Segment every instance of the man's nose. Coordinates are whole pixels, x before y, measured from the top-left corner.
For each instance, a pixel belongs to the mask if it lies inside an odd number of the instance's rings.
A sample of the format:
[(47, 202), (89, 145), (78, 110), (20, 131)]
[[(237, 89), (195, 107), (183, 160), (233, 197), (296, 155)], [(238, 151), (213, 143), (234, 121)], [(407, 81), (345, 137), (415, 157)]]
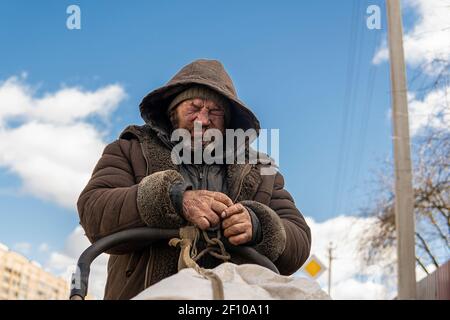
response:
[(199, 112), (199, 113), (197, 117), (196, 121), (200, 122), (202, 125), (203, 126), (208, 126), (210, 123), (209, 113), (208, 109), (204, 108)]

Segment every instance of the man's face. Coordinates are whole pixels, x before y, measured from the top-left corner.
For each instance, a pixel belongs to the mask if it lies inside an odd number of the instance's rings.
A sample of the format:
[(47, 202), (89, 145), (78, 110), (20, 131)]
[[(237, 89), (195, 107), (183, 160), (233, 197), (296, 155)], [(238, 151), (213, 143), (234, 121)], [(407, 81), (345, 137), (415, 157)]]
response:
[[(192, 142), (194, 138), (194, 123), (200, 124), (202, 129), (201, 134), (203, 137), (204, 132), (209, 129), (219, 129), (223, 134), (225, 130), (224, 111), (222, 106), (217, 105), (214, 101), (197, 98), (184, 101), (176, 108), (177, 128), (182, 128), (187, 130), (191, 133)], [(203, 146), (205, 146), (206, 142), (203, 142)]]

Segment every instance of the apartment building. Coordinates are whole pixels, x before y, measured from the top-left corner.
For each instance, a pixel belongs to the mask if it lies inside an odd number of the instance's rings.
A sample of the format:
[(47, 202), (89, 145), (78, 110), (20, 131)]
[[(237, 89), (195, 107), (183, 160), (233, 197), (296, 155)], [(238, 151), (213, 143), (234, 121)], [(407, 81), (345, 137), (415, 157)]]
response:
[(54, 300), (67, 299), (69, 295), (69, 284), (62, 278), (57, 277), (44, 270), (35, 262), (29, 260), (19, 253), (9, 250), (8, 247), (0, 243), (0, 300)]

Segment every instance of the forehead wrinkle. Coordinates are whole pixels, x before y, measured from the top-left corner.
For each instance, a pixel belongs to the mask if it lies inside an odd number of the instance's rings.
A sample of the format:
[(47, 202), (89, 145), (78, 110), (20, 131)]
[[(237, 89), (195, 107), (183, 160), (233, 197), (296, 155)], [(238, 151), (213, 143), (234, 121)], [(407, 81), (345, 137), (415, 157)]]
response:
[(216, 108), (222, 109), (223, 111), (223, 107), (215, 102), (214, 100), (198, 98), (194, 98), (196, 99), (192, 99), (191, 103), (195, 105), (196, 106), (198, 106), (197, 103), (201, 104), (200, 107), (202, 107), (206, 106), (207, 109)]

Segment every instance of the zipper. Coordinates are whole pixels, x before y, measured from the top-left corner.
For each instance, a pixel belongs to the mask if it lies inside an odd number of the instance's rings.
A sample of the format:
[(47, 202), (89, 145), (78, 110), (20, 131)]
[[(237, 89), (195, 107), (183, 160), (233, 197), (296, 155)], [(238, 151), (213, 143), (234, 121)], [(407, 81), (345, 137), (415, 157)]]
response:
[(233, 198), (233, 202), (234, 204), (237, 200), (240, 194), (245, 177), (251, 172), (252, 166), (248, 164), (244, 166), (244, 168), (240, 177), (240, 179), (238, 187), (238, 191), (236, 194), (234, 200)]
[(204, 177), (203, 168), (200, 170), (197, 169), (199, 173), (199, 181), (200, 181), (199, 186), (200, 188), (198, 189), (202, 189), (204, 188), (203, 185), (203, 179)]
[(201, 173), (201, 178), (206, 177), (206, 179), (203, 179), (202, 183), (203, 182), (204, 182), (202, 188), (203, 189), (208, 189), (208, 165), (203, 165), (203, 167)]
[(149, 174), (149, 162), (146, 155), (144, 151), (143, 143), (141, 142), (140, 141), (141, 150), (146, 163), (146, 176), (150, 175)]
[(205, 190), (207, 189), (207, 185), (208, 179), (207, 180), (208, 172), (208, 165), (202, 165), (200, 170), (196, 165), (195, 167), (195, 171), (196, 169), (199, 183), (198, 185), (198, 189), (201, 190)]

